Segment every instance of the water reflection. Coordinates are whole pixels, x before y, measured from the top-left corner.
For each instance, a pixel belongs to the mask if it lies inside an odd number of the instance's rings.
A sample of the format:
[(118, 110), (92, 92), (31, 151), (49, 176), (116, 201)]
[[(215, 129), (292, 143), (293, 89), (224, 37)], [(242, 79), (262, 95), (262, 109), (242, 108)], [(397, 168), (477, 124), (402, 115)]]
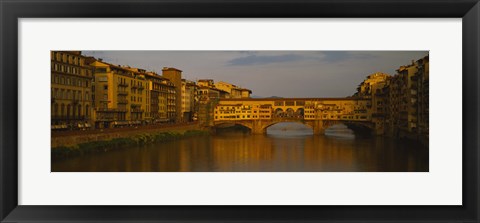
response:
[(52, 163), (52, 171), (100, 171), (104, 172), (113, 171), (117, 172), (130, 171), (165, 171), (169, 172), (184, 171), (232, 171), (239, 172), (260, 171), (265, 172), (278, 171), (285, 172), (330, 171), (375, 171), (379, 172), (394, 171), (428, 171), (428, 149), (415, 143), (379, 137), (365, 138), (355, 137), (352, 131), (343, 126), (335, 126), (328, 130), (325, 136), (313, 136), (309, 127), (286, 129), (281, 126), (268, 129), (267, 135), (252, 135), (242, 132), (226, 132), (211, 136), (202, 136), (140, 147), (87, 155), (59, 161)]

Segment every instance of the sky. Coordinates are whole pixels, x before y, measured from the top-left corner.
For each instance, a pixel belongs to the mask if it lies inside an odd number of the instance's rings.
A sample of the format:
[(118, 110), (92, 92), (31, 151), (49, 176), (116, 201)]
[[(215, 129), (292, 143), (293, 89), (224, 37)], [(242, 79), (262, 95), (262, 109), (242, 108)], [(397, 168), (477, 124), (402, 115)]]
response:
[(358, 85), (369, 75), (376, 72), (381, 72), (393, 75), (400, 66), (411, 64), (412, 60), (417, 60), (427, 55), (429, 51), (83, 51), (82, 54), (102, 59), (106, 62), (119, 65), (126, 65), (160, 73), (163, 67), (174, 67), (183, 71), (182, 78), (194, 81), (201, 79), (212, 79), (216, 82), (221, 81), (228, 82), (244, 88), (251, 89), (253, 97), (343, 97), (350, 96), (355, 92)]

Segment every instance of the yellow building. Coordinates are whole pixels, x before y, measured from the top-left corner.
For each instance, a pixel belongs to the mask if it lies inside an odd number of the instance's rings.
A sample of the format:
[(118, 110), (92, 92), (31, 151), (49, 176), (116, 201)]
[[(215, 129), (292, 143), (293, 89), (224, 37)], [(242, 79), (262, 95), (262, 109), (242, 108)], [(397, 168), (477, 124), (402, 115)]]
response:
[(104, 128), (128, 125), (138, 125), (144, 123), (149, 117), (146, 111), (149, 104), (148, 91), (148, 86), (149, 82), (145, 79), (145, 75), (133, 69), (114, 65), (100, 61), (96, 61), (91, 64), (94, 68), (94, 72), (95, 80), (94, 85), (95, 121), (96, 128)]
[(176, 121), (174, 122), (179, 122), (181, 121), (182, 113), (182, 71), (178, 69), (169, 67), (164, 67), (162, 70), (162, 76), (168, 79), (174, 84), (175, 88), (175, 117), (172, 118)]
[(192, 121), (194, 116), (195, 110), (195, 97), (197, 89), (197, 85), (192, 81), (182, 79), (182, 120), (187, 122)]
[[(177, 103), (176, 105), (177, 97), (175, 85), (169, 80), (167, 79), (163, 79), (161, 83), (161, 90), (160, 99), (161, 103), (160, 112), (162, 120), (164, 118), (170, 122), (174, 122), (176, 121), (177, 113)], [(162, 108), (162, 105), (166, 106)], [(165, 100), (164, 102), (161, 100)], [(162, 112), (165, 111), (165, 113)]]
[[(170, 121), (169, 117), (175, 117), (175, 100), (174, 93), (175, 89), (173, 83), (167, 79), (153, 72), (147, 72), (145, 76), (149, 84), (150, 100), (150, 116), (153, 123), (157, 123), (168, 122)], [(167, 114), (167, 111), (170, 111), (170, 114)]]
[(382, 90), (376, 97), (383, 99), (385, 107), (384, 111), (385, 117), (385, 129), (387, 134), (399, 137), (420, 138), (424, 139), (428, 138), (428, 125), (429, 115), (428, 111), (429, 101), (429, 57), (428, 55), (416, 61), (413, 59), (411, 64), (399, 67), (397, 74), (387, 80), (386, 84)]
[(224, 105), (220, 104), (215, 107), (214, 116), (215, 114), (214, 121), (237, 120), (249, 120), (272, 119), (272, 107), (270, 104), (254, 103), (245, 104), (243, 103), (236, 104), (232, 104)]
[(375, 93), (377, 89), (381, 89), (384, 85), (387, 80), (390, 76), (390, 75), (380, 72), (376, 72), (367, 76), (365, 80), (358, 86), (357, 91), (354, 96), (358, 96), (362, 97), (371, 98), (374, 93)]
[(372, 113), (372, 122), (374, 122), (377, 127), (376, 130), (376, 134), (384, 134), (385, 117), (386, 101), (384, 89), (387, 83), (391, 76), (387, 74), (379, 72), (377, 72), (367, 76), (365, 80), (358, 86), (357, 91), (353, 96), (356, 97), (371, 99), (372, 105), (371, 109)]
[(241, 93), (241, 98), (250, 98), (250, 96), (252, 92), (251, 90), (243, 88), (240, 89)]
[(214, 84), (212, 79), (210, 84), (216, 86), (214, 87), (223, 91), (228, 92), (229, 95), (230, 96), (225, 98), (249, 98), (251, 93), (252, 93), (251, 90), (239, 87), (233, 84), (226, 82), (222, 81), (218, 81), (220, 82)]
[(424, 140), (428, 140), (429, 136), (429, 56), (425, 56), (425, 57), (417, 61), (418, 68), (414, 78), (413, 78), (417, 83), (417, 89), (415, 89), (418, 96), (417, 111), (418, 115), (417, 124), (418, 133)]
[(91, 91), (93, 76), (91, 67), (85, 63), (86, 57), (81, 55), (81, 51), (51, 51), (51, 124), (52, 130), (68, 129), (87, 128), (91, 127), (92, 109), (92, 91)]
[(212, 79), (201, 79), (197, 81), (197, 85), (200, 87), (204, 87), (215, 88), (214, 80)]

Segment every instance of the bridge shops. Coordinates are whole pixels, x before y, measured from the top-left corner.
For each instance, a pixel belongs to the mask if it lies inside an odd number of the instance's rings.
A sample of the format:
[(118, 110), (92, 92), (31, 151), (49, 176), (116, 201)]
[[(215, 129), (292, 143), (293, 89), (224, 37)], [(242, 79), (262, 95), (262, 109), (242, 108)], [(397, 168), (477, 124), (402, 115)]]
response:
[(248, 127), (255, 133), (264, 133), (269, 126), (281, 122), (301, 122), (312, 127), (315, 134), (322, 134), (329, 126), (341, 123), (350, 124), (357, 124), (367, 126), (371, 129), (375, 128), (375, 124), (372, 121), (372, 109), (371, 100), (359, 98), (301, 98), (257, 99), (247, 98), (249, 99), (221, 99), (214, 108), (213, 117), (213, 126), (230, 123), (242, 125)]

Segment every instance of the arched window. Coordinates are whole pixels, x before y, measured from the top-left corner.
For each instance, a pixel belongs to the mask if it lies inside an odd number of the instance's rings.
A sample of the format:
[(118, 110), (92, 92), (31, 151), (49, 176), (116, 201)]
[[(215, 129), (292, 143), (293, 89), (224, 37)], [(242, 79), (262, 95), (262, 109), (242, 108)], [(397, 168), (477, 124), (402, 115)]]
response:
[(89, 105), (86, 105), (85, 110), (85, 117), (88, 118), (89, 116)]

